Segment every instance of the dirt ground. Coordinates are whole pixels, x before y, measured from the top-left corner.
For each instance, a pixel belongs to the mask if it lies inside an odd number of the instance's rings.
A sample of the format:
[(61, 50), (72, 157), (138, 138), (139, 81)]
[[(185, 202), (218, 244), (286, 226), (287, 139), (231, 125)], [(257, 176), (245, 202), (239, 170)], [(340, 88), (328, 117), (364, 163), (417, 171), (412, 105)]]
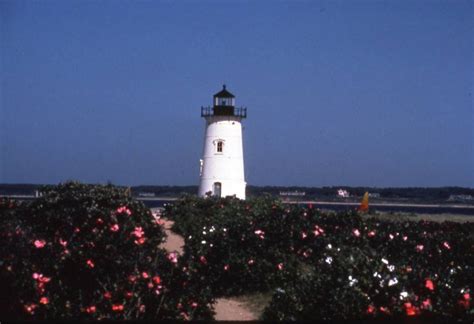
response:
[[(249, 306), (247, 301), (241, 297), (237, 298), (219, 298), (214, 305), (215, 315), (215, 320), (222, 321), (222, 320), (229, 321), (245, 321), (258, 320), (259, 314), (254, 310), (252, 311)], [(184, 239), (180, 236), (175, 234), (170, 230), (174, 222), (166, 219), (160, 219), (161, 226), (163, 226), (167, 236), (167, 240), (159, 246), (170, 252), (176, 252), (180, 254), (183, 253)]]

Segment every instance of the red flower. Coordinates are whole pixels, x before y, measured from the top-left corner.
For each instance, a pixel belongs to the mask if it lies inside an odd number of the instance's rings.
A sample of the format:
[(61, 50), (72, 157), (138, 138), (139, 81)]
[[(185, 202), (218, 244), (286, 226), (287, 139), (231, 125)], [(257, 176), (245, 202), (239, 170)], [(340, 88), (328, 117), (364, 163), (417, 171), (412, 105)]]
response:
[(145, 279), (149, 278), (149, 276), (147, 272), (142, 272), (142, 277)]
[(46, 242), (43, 240), (35, 240), (34, 243), (35, 247), (38, 248), (43, 248), (45, 246)]
[(133, 295), (133, 293), (131, 292), (125, 292), (125, 297), (127, 298), (131, 298)]
[(96, 306), (92, 305), (92, 306), (86, 308), (86, 312), (90, 314), (95, 313), (96, 311)]
[(140, 245), (144, 244), (144, 243), (146, 240), (146, 238), (142, 237), (137, 240), (134, 240), (134, 243), (138, 245)]
[(111, 226), (110, 229), (111, 231), (116, 232), (120, 229), (119, 225), (117, 224), (115, 224)]
[(124, 307), (122, 304), (116, 304), (112, 305), (112, 310), (118, 312), (119, 312), (123, 311)]
[(136, 281), (137, 277), (134, 275), (129, 275), (128, 278), (129, 281), (133, 283), (134, 282)]
[(406, 313), (408, 316), (412, 316), (417, 315), (418, 311), (419, 310), (415, 307), (409, 302), (408, 302), (404, 304)]
[(108, 291), (106, 291), (103, 295), (105, 299), (111, 299), (112, 297), (111, 293)]
[(94, 268), (95, 266), (95, 265), (91, 259), (88, 259), (86, 262), (86, 263), (90, 268)]
[(97, 224), (100, 225), (104, 223), (104, 221), (100, 218), (99, 217), (96, 221)]
[(369, 305), (367, 309), (367, 313), (370, 314), (374, 313), (375, 311), (375, 307), (373, 305)]
[(49, 303), (49, 299), (46, 297), (41, 297), (39, 303), (45, 305)]
[(464, 299), (466, 300), (470, 300), (470, 294), (468, 293), (464, 293), (463, 296)]
[(194, 302), (190, 305), (194, 308), (198, 307), (198, 303)]
[(154, 276), (153, 279), (152, 279), (155, 284), (160, 284), (161, 282), (161, 278), (158, 276)]
[(430, 279), (426, 279), (425, 283), (425, 287), (430, 290), (433, 291), (434, 289), (434, 284), (432, 280)]

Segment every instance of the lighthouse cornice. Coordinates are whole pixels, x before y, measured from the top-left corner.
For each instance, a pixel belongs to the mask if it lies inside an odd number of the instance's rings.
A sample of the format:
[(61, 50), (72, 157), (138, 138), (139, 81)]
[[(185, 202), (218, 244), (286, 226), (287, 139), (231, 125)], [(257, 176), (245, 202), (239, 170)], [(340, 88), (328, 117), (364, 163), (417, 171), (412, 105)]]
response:
[(241, 119), (247, 118), (247, 108), (245, 107), (221, 106), (217, 106), (209, 107), (211, 106), (204, 107), (206, 106), (201, 106), (201, 117), (224, 116), (237, 117)]

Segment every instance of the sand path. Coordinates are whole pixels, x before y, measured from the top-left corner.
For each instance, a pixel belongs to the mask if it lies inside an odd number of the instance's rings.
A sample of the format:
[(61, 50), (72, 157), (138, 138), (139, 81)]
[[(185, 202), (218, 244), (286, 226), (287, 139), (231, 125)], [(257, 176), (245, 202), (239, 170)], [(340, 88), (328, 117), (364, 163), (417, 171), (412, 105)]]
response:
[[(241, 302), (233, 298), (219, 298), (214, 305), (215, 315), (215, 320), (220, 321), (224, 320), (227, 321), (247, 321), (256, 320), (259, 318), (253, 313)], [(166, 219), (161, 218), (161, 225), (163, 226), (167, 236), (167, 240), (159, 246), (170, 252), (176, 252), (180, 254), (183, 254), (184, 239), (180, 236), (172, 232), (171, 228), (174, 222)]]

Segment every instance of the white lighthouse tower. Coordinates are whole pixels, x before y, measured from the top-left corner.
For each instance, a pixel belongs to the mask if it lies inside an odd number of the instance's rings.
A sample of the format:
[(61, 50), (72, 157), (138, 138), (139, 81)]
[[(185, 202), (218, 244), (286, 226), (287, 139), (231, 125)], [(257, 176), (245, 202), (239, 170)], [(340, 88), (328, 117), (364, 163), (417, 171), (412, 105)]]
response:
[(235, 96), (226, 90), (225, 84), (222, 90), (214, 95), (213, 107), (201, 107), (201, 117), (205, 117), (206, 123), (203, 157), (200, 161), (200, 177), (199, 196), (205, 196), (209, 192), (214, 196), (222, 197), (231, 196), (235, 196), (241, 199), (245, 199), (245, 192), (246, 184), (244, 176), (243, 146), (242, 143), (242, 119), (246, 118), (246, 108), (241, 107), (239, 108), (235, 107)]

